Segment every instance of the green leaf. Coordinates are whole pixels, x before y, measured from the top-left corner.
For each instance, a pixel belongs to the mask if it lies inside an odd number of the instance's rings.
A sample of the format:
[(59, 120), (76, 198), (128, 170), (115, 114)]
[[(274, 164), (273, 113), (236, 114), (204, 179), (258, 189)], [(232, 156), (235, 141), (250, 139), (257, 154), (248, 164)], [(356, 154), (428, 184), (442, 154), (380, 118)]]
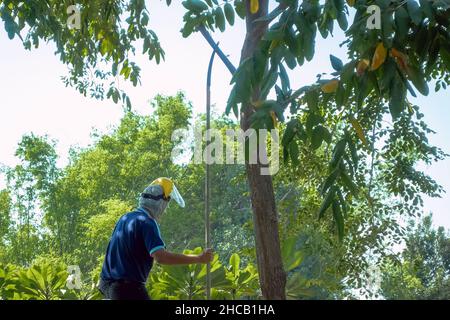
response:
[(256, 84), (260, 84), (263, 80), (266, 69), (267, 69), (268, 59), (267, 55), (261, 50), (259, 50), (254, 53), (253, 58), (253, 83)]
[(427, 17), (431, 19), (434, 19), (434, 11), (432, 3), (432, 1), (428, 0), (419, 0), (420, 6), (422, 11), (425, 15)]
[(290, 84), (289, 77), (286, 70), (283, 65), (284, 64), (280, 64), (279, 67), (280, 74), (279, 72), (282, 88), (283, 92), (287, 92), (290, 88)]
[(203, 11), (208, 10), (208, 6), (203, 1), (199, 0), (186, 0), (188, 1), (183, 1), (182, 4), (188, 10), (198, 14), (202, 12)]
[(397, 119), (400, 114), (404, 109), (406, 105), (405, 101), (406, 97), (406, 89), (401, 80), (400, 77), (396, 76), (394, 81), (392, 81), (390, 91), (389, 109), (392, 117), (394, 120)]
[(343, 11), (340, 11), (338, 14), (337, 20), (340, 27), (343, 31), (346, 31), (348, 27), (348, 23), (346, 15)]
[(290, 52), (296, 57), (300, 55), (301, 53), (300, 39), (295, 33), (294, 29), (291, 27), (285, 29), (285, 41), (288, 47)]
[(217, 28), (222, 32), (226, 31), (225, 30), (225, 17), (223, 11), (221, 7), (216, 7), (216, 9), (214, 11), (215, 23)]
[(409, 29), (409, 25), (410, 19), (407, 10), (402, 6), (400, 6), (395, 12), (395, 19), (396, 31), (399, 38), (400, 39), (405, 39)]
[(308, 43), (304, 48), (305, 55), (304, 56), (305, 58), (308, 62), (312, 60), (313, 59), (315, 50), (314, 43), (308, 42)]
[(253, 21), (256, 22), (270, 21), (274, 19), (283, 12), (284, 12), (284, 9), (277, 7), (267, 15), (259, 18)]
[(350, 151), (353, 164), (353, 165), (355, 168), (358, 164), (359, 158), (358, 156), (356, 147), (354, 143), (351, 139), (348, 139), (348, 144)]
[(149, 17), (147, 13), (143, 12), (142, 15), (141, 23), (143, 26), (147, 26), (149, 21)]
[(305, 57), (307, 61), (311, 61), (314, 56), (315, 50), (315, 36), (313, 32), (307, 29), (304, 30), (303, 39), (303, 45)]
[(334, 200), (332, 203), (332, 208), (334, 220), (336, 224), (338, 233), (339, 240), (342, 241), (344, 236), (344, 219), (342, 215), (341, 209), (337, 200)]
[(319, 94), (318, 90), (310, 90), (306, 92), (305, 97), (306, 102), (310, 111), (314, 111), (318, 108), (318, 104)]
[(369, 83), (368, 79), (369, 79), (368, 73), (365, 73), (362, 77), (358, 79), (357, 84), (357, 88), (354, 89), (357, 93), (357, 107), (359, 108), (361, 107), (363, 103), (365, 98), (368, 96), (370, 87), (369, 88)]
[(229, 262), (236, 277), (239, 272), (240, 266), (240, 258), (238, 254), (234, 253), (233, 253), (231, 257)]
[(345, 151), (346, 143), (346, 139), (341, 139), (341, 140), (337, 142), (335, 147), (333, 151), (332, 159), (330, 163), (331, 168), (335, 168), (341, 159)]
[(293, 236), (284, 240), (283, 241), (281, 250), (283, 263), (285, 271), (287, 272), (291, 271), (299, 266), (303, 260), (303, 255), (301, 251), (297, 250), (296, 251), (296, 247), (297, 237)]
[(112, 65), (112, 75), (115, 76), (117, 75), (118, 65), (115, 61)]
[(292, 71), (297, 65), (296, 57), (294, 55), (290, 50), (285, 50), (285, 54), (284, 56), (286, 64)]
[(323, 140), (322, 131), (321, 133), (320, 127), (317, 127), (313, 129), (311, 139), (311, 148), (314, 150), (318, 149), (321, 145)]
[(339, 174), (340, 168), (338, 167), (337, 166), (327, 178), (323, 184), (321, 191), (322, 196), (332, 185), (336, 180), (336, 179)]
[(286, 128), (283, 135), (282, 140), (282, 145), (286, 148), (292, 140), (294, 137), (296, 133), (298, 124), (299, 124), (298, 120), (295, 118), (293, 118), (287, 123)]
[(330, 54), (330, 60), (333, 68), (337, 71), (341, 71), (343, 68), (343, 64), (341, 60), (333, 55)]
[(261, 91), (261, 95), (262, 97), (266, 97), (269, 93), (270, 91), (276, 83), (278, 79), (278, 71), (277, 73), (275, 69), (275, 72), (269, 71), (264, 80), (263, 81), (262, 89)]
[(407, 89), (413, 97), (417, 97), (417, 96), (414, 90), (409, 82), (410, 81), (407, 81), (406, 77), (401, 69), (397, 66), (397, 73), (400, 77), (403, 83), (406, 85)]
[(426, 96), (428, 95), (429, 91), (428, 85), (426, 81), (425, 76), (420, 68), (419, 68), (412, 65), (408, 67), (407, 72), (409, 78), (420, 93)]
[(381, 90), (384, 92), (390, 90), (392, 82), (393, 82), (395, 74), (397, 73), (397, 68), (396, 64), (392, 59), (388, 58), (383, 65), (383, 74), (380, 83)]
[[(234, 86), (230, 93), (227, 103), (225, 111), (226, 116), (227, 114), (228, 116), (232, 108), (234, 111), (234, 105), (236, 105), (236, 100), (235, 102), (236, 96), (236, 86)], [(236, 117), (238, 116), (237, 114)]]
[(129, 97), (127, 96), (125, 100), (126, 102), (127, 110), (131, 110), (132, 105)]
[(383, 37), (385, 41), (390, 38), (394, 28), (394, 20), (393, 13), (387, 10), (386, 11), (382, 11), (381, 18), (381, 29)]
[(308, 113), (305, 125), (305, 128), (308, 135), (310, 136), (312, 135), (312, 131), (314, 127), (315, 126), (322, 122), (322, 117), (316, 114), (312, 113)]
[[(13, 20), (11, 16), (7, 15), (6, 14), (3, 18), (5, 21), (5, 30), (7, 33), (10, 40), (14, 39), (14, 37), (16, 33), (16, 24)], [(4, 13), (6, 12), (5, 10)]]
[(112, 96), (114, 103), (117, 103), (119, 98), (119, 92), (116, 90), (114, 90), (112, 94)]
[(313, 129), (311, 137), (311, 146), (314, 150), (318, 149), (321, 145), (323, 141), (328, 141), (328, 143), (331, 139), (331, 135), (327, 129), (321, 125), (318, 125)]
[(247, 58), (243, 61), (241, 63), (233, 75), (230, 81), (230, 84), (236, 83), (238, 79), (248, 73), (250, 69), (250, 65), (252, 64), (252, 57), (248, 57), (250, 58)]
[(234, 74), (231, 80), (231, 83), (236, 83), (235, 88), (236, 88), (235, 97), (235, 102), (247, 102), (250, 98), (251, 89), (252, 85), (252, 80), (251, 78), (254, 72), (253, 67), (253, 60), (251, 56), (243, 61)]
[(322, 203), (320, 208), (318, 214), (319, 219), (322, 219), (326, 211), (330, 206), (334, 198), (335, 194), (335, 187), (331, 187), (333, 188), (330, 188), (323, 202)]
[(338, 87), (335, 94), (335, 98), (336, 106), (340, 107), (346, 104), (347, 100), (348, 100), (347, 91), (343, 85), (341, 84), (343, 83), (339, 83)]
[(231, 4), (227, 2), (224, 7), (224, 11), (226, 19), (230, 25), (234, 25), (235, 19), (235, 12), (232, 5)]
[(407, 9), (410, 17), (415, 25), (420, 25), (420, 24), (422, 20), (422, 12), (418, 4), (415, 0), (408, 0), (407, 5)]
[(342, 181), (349, 191), (356, 197), (358, 197), (358, 188), (356, 185), (347, 174), (343, 169), (341, 166), (340, 175)]
[(429, 50), (428, 59), (426, 67), (426, 72), (429, 73), (435, 65), (436, 61), (437, 61), (440, 49), (440, 39), (438, 34), (432, 41)]
[(236, 0), (234, 3), (236, 11), (236, 12), (241, 19), (244, 19), (246, 16), (246, 8), (245, 4), (243, 0)]
[(300, 164), (299, 159), (299, 150), (297, 142), (294, 140), (292, 140), (289, 145), (289, 152), (292, 163), (294, 166), (298, 166)]
[(285, 37), (284, 36), (283, 28), (279, 27), (275, 27), (277, 28), (273, 28), (269, 29), (265, 34), (264, 33), (263, 40), (268, 40), (272, 41), (277, 40), (281, 40)]
[(38, 267), (39, 266), (33, 266), (28, 270), (27, 274), (30, 279), (34, 280), (35, 284), (34, 282), (35, 288), (40, 291), (45, 292), (46, 290), (46, 285), (45, 280), (43, 276)]
[(440, 54), (441, 58), (444, 63), (445, 66), (448, 72), (450, 72), (450, 46), (442, 45), (440, 49)]
[(415, 50), (421, 59), (424, 59), (425, 55), (426, 55), (429, 44), (429, 40), (428, 31), (427, 27), (423, 24), (424, 25), (421, 25), (418, 32), (416, 32), (414, 42), (414, 46)]

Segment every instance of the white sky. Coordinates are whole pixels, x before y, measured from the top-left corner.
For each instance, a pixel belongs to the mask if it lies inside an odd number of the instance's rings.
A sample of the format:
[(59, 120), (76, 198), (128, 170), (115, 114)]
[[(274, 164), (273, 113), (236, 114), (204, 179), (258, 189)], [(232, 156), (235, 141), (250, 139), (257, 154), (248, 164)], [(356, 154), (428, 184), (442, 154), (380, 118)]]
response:
[[(66, 74), (66, 68), (53, 53), (55, 50), (53, 44), (43, 45), (38, 49), (31, 52), (25, 51), (17, 38), (10, 42), (1, 25), (0, 35), (0, 163), (11, 166), (15, 164), (14, 152), (21, 137), (30, 132), (41, 135), (45, 134), (58, 141), (58, 152), (61, 158), (60, 165), (65, 164), (69, 147), (75, 145), (86, 146), (91, 142), (90, 135), (94, 127), (102, 132), (119, 123), (122, 113), (121, 107), (110, 101), (99, 101), (83, 97), (72, 88), (65, 88), (59, 77)], [(210, 47), (200, 34), (195, 34), (187, 39), (182, 38), (180, 31), (184, 9), (179, 2), (174, 1), (171, 7), (167, 8), (164, 1), (148, 1), (150, 13), (150, 27), (157, 33), (166, 52), (166, 61), (157, 66), (154, 62), (148, 62), (145, 57), (138, 55), (136, 59), (142, 70), (142, 85), (136, 88), (123, 84), (132, 99), (135, 110), (143, 114), (151, 112), (148, 102), (158, 93), (171, 95), (182, 89), (193, 104), (195, 112), (204, 111), (206, 71), (211, 52)], [(450, 154), (450, 129), (447, 124), (450, 117), (450, 95), (449, 90), (416, 99), (415, 103), (421, 106), (425, 116), (425, 121), (438, 133), (430, 137), (430, 141)], [(313, 82), (317, 73), (330, 71), (329, 54), (331, 53), (345, 60), (345, 50), (337, 45), (345, 39), (341, 32), (336, 32), (334, 39), (323, 40), (319, 39), (315, 59), (290, 73), (292, 88)], [(237, 66), (244, 35), (244, 23), (236, 18), (236, 25), (223, 34), (219, 32), (213, 35), (233, 63)], [(224, 110), (230, 88), (230, 73), (217, 58), (213, 69), (212, 102), (220, 113)], [(425, 199), (425, 211), (433, 212), (435, 224), (450, 228), (450, 218), (448, 210), (450, 206), (450, 195), (444, 194), (441, 199)], [(450, 191), (450, 158), (423, 169)], [(0, 178), (0, 187), (4, 186), (4, 182)]]

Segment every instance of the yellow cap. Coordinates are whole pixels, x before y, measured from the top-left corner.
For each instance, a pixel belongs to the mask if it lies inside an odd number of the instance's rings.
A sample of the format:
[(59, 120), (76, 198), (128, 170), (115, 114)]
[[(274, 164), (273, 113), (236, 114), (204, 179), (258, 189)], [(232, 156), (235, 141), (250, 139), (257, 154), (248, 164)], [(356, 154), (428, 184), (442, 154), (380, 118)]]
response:
[(158, 178), (151, 183), (151, 185), (159, 185), (162, 187), (164, 195), (166, 198), (169, 197), (173, 189), (173, 183), (171, 179), (165, 177), (161, 177), (159, 178)]
[(181, 206), (179, 207), (185, 207), (185, 203), (183, 198), (176, 187), (172, 180), (168, 178), (164, 177), (160, 177), (155, 180), (150, 184), (153, 185), (160, 185), (163, 190), (164, 197), (167, 198), (170, 196), (173, 199)]

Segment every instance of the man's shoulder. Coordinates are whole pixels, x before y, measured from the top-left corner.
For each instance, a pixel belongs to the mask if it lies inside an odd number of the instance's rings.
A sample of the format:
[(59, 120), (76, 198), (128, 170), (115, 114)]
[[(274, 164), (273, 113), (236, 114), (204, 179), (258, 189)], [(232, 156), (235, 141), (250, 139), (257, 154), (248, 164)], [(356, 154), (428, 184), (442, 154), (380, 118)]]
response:
[(150, 219), (147, 219), (146, 215), (141, 212), (137, 210), (135, 210), (125, 213), (119, 218), (118, 223), (121, 224), (125, 223), (127, 225), (131, 223), (134, 224), (138, 223), (139, 225), (141, 222), (148, 223), (147, 221)]
[(119, 221), (122, 220), (127, 220), (131, 219), (136, 218), (139, 213), (135, 210), (134, 210), (123, 214), (119, 219)]
[(144, 225), (148, 225), (154, 227), (152, 226), (157, 226), (157, 224), (156, 220), (151, 217), (145, 212), (139, 209), (136, 209), (136, 210), (129, 212), (130, 218), (135, 219), (139, 222)]

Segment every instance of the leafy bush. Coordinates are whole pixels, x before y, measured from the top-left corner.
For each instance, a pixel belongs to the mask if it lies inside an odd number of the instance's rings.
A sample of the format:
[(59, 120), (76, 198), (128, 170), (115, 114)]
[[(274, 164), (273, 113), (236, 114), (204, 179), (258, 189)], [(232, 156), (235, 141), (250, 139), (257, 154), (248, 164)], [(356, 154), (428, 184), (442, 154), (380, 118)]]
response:
[(17, 272), (16, 288), (19, 293), (21, 299), (30, 300), (59, 300), (63, 295), (63, 291), (65, 287), (68, 275), (67, 270), (62, 264), (57, 265), (53, 265), (48, 262), (46, 263), (34, 265), (27, 269), (19, 269)]
[(43, 260), (45, 259), (39, 259), (28, 268), (23, 268), (12, 265), (0, 266), (0, 300), (83, 300), (99, 299), (100, 295), (95, 286), (95, 282), (90, 282), (89, 284), (83, 283), (80, 289), (70, 289), (66, 286), (69, 275), (66, 265), (61, 262), (57, 262), (53, 259)]
[(0, 263), (0, 300), (2, 300), (11, 299), (14, 295), (14, 293), (16, 290), (15, 284), (16, 280), (15, 267), (12, 265), (1, 265)]
[[(192, 264), (193, 265), (174, 266), (166, 265), (160, 266), (157, 271), (151, 274), (149, 283), (150, 287), (150, 295), (155, 299), (202, 299), (205, 294), (206, 265)], [(218, 255), (216, 254), (211, 264), (211, 282), (213, 287), (219, 287), (226, 282), (224, 270), (218, 259)], [(199, 246), (193, 250), (184, 250), (183, 254), (199, 254), (203, 251)]]
[[(193, 300), (205, 298), (206, 276), (206, 265), (197, 265), (174, 266), (164, 265), (160, 266), (156, 266), (150, 275), (148, 285), (150, 294), (153, 299), (184, 299)], [(227, 299), (258, 298), (258, 274), (254, 265), (248, 264), (245, 268), (241, 268), (240, 263), (240, 258), (238, 254), (233, 254), (230, 259), (228, 266), (222, 265), (218, 259), (218, 255), (216, 254), (211, 265), (211, 299)], [(193, 250), (184, 250), (183, 254), (198, 254), (202, 252), (202, 248), (198, 247)]]
[[(96, 286), (100, 271), (99, 267), (92, 270), (89, 279), (83, 279), (81, 289), (68, 289), (67, 284), (69, 275), (66, 264), (58, 258), (45, 256), (35, 260), (29, 268), (23, 268), (12, 265), (0, 266), (0, 299), (27, 300), (84, 300), (101, 299), (101, 295)], [(206, 274), (206, 265), (195, 264), (181, 266), (155, 265), (150, 275), (147, 285), (150, 295), (154, 299), (179, 299), (196, 300), (205, 298)], [(243, 267), (239, 254), (233, 253), (230, 258), (227, 265), (221, 264), (216, 253), (211, 264), (211, 299), (259, 299), (261, 295), (258, 279), (258, 273), (254, 264), (250, 263)], [(289, 275), (288, 280), (288, 297), (302, 297), (304, 282), (298, 281), (298, 275), (295, 271), (302, 261), (301, 253), (295, 249), (295, 238), (283, 242), (283, 256), (286, 269)], [(183, 254), (198, 254), (202, 253), (202, 248), (198, 247), (192, 250), (185, 249)]]

